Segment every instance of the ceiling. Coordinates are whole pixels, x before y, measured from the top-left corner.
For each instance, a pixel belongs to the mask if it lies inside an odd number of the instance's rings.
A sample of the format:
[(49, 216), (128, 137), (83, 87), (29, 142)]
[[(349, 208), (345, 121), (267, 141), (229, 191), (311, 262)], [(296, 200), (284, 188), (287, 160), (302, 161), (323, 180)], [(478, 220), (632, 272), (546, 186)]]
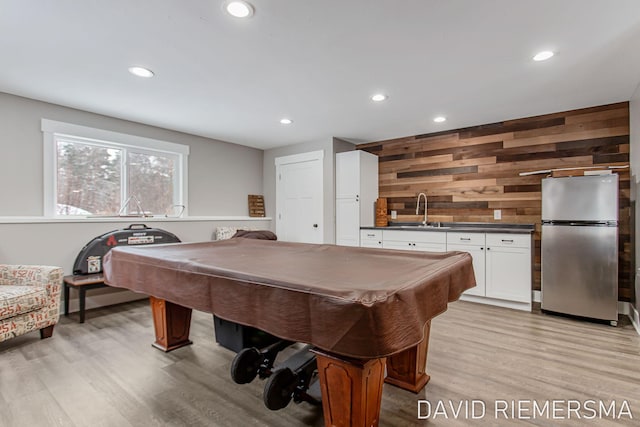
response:
[[(630, 100), (640, 81), (640, 0), (415, 0), (251, 0), (256, 14), (243, 21), (222, 11), (222, 0), (59, 0), (47, 2), (0, 0), (0, 91), (128, 120), (263, 149), (336, 137), (359, 143), (445, 130), (565, 110)], [(132, 64), (152, 69), (156, 76), (146, 80), (127, 73)], [(530, 58), (540, 50), (553, 50), (557, 54), (546, 62), (535, 62)], [(386, 93), (388, 100), (376, 104), (369, 99), (375, 93)], [(436, 114), (448, 117), (446, 123), (433, 123)], [(283, 116), (293, 119), (291, 126), (278, 123)]]

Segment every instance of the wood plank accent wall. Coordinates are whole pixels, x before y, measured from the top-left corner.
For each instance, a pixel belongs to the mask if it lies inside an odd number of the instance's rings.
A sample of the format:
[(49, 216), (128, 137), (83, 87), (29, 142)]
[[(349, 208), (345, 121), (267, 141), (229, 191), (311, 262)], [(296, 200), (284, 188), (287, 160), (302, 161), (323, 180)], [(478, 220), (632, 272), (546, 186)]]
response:
[[(422, 217), (415, 215), (417, 193), (424, 192), (428, 195), (428, 215), (430, 221), (450, 222), (533, 223), (536, 227), (535, 236), (534, 291), (540, 289), (541, 181), (547, 174), (519, 176), (520, 172), (562, 168), (622, 166), (629, 166), (629, 103), (619, 103), (514, 120), (437, 133), (413, 136), (358, 145), (357, 148), (379, 155), (379, 195), (388, 199), (388, 216), (391, 210), (397, 211), (399, 221), (417, 221)], [(630, 226), (630, 169), (620, 169), (619, 213), (619, 300), (631, 301), (633, 296), (631, 231)], [(493, 209), (502, 210), (502, 221), (493, 220)], [(583, 175), (582, 171), (574, 171), (573, 175)]]

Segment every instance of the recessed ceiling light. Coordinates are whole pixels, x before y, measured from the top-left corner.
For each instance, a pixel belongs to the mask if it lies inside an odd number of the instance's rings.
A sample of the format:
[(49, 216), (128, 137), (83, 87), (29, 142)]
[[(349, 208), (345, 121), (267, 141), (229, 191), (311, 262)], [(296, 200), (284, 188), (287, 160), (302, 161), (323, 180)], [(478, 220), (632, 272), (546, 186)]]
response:
[(245, 18), (250, 17), (254, 14), (254, 9), (252, 5), (247, 2), (243, 1), (230, 1), (224, 4), (224, 8), (226, 12), (235, 17), (240, 18)]
[(287, 118), (284, 118), (280, 120), (280, 123), (286, 125), (292, 124), (293, 122), (292, 120)]
[(373, 94), (375, 95), (371, 96), (371, 100), (375, 101), (376, 102), (380, 102), (386, 100), (388, 97), (386, 95), (382, 94)]
[(140, 77), (149, 78), (154, 76), (154, 73), (150, 70), (146, 68), (135, 66), (131, 67), (128, 68), (128, 69), (130, 73)]
[(543, 61), (548, 59), (554, 56), (554, 52), (550, 51), (542, 51), (538, 53), (533, 57), (534, 62), (535, 61)]
[(446, 121), (446, 117), (442, 116), (438, 116), (434, 118), (433, 121), (437, 123), (441, 123)]

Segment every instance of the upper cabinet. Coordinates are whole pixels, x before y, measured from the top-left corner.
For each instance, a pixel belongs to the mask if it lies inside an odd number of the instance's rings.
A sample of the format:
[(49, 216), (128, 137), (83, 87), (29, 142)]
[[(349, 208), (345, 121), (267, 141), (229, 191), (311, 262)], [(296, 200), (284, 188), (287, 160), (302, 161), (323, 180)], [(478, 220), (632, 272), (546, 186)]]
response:
[(370, 153), (358, 150), (336, 154), (336, 244), (347, 246), (360, 246), (360, 226), (373, 226), (374, 220), (375, 201), (378, 197), (378, 157)]
[(378, 196), (378, 157), (370, 153), (360, 150), (356, 150), (336, 154), (336, 199), (347, 198), (358, 196), (365, 197), (369, 199), (373, 198), (373, 202)]

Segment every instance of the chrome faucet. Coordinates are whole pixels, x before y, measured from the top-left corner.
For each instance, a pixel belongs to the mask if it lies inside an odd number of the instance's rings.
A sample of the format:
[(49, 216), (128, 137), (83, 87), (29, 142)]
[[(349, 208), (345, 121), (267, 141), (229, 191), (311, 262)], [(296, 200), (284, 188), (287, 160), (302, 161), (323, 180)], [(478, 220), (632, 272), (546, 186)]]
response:
[(427, 197), (425, 193), (419, 193), (417, 200), (416, 211), (416, 215), (420, 214), (419, 213), (419, 209), (421, 196), (424, 196), (424, 218), (423, 225), (427, 225)]

